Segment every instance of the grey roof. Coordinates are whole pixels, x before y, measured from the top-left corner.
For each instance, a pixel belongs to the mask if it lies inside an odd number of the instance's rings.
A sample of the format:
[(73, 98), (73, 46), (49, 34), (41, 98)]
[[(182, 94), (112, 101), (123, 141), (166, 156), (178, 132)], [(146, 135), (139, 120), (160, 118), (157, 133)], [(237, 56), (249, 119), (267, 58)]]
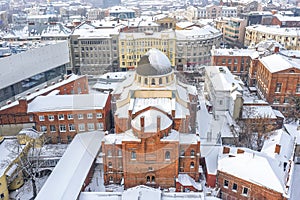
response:
[(136, 73), (142, 76), (154, 76), (167, 74), (171, 72), (172, 70), (171, 64), (167, 56), (162, 52), (156, 49), (151, 49), (142, 57), (141, 58), (138, 64), (136, 71)]

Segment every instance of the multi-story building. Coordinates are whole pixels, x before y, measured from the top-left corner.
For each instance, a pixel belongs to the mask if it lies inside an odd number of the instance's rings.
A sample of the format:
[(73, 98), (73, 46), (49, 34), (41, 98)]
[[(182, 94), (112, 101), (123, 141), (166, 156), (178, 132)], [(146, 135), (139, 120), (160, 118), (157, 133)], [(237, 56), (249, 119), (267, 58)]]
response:
[(105, 136), (102, 143), (104, 168), (104, 184), (121, 183), (124, 179), (124, 187), (127, 188), (142, 184), (154, 187), (168, 188), (169, 187), (175, 187), (175, 178), (180, 174), (186, 174), (198, 181), (199, 176), (200, 146), (199, 136), (195, 132), (195, 125), (197, 94), (195, 87), (181, 83), (177, 80), (168, 58), (164, 53), (155, 49), (150, 49), (140, 60), (135, 73), (121, 84), (119, 88), (113, 92), (113, 104), (115, 101), (116, 111), (114, 114), (115, 122), (115, 129), (116, 133)]
[(211, 51), (211, 57), (212, 55), (211, 61), (211, 65), (216, 66), (227, 66), (231, 73), (238, 76), (246, 83), (247, 83), (248, 75), (251, 63), (251, 61), (258, 58), (259, 56), (258, 52), (256, 50), (244, 49), (214, 49), (214, 47)]
[(89, 131), (100, 130), (105, 131), (110, 129), (110, 94), (81, 94), (79, 95), (66, 95), (44, 96), (40, 96), (34, 99), (28, 106), (27, 113), (32, 116), (37, 130), (44, 133), (50, 143), (70, 143), (77, 133)]
[(246, 23), (246, 20), (241, 19), (237, 18), (230, 18), (230, 19), (227, 24), (224, 25), (223, 33), (224, 37), (224, 41), (231, 45), (232, 46), (241, 48), (244, 47), (244, 39)]
[(207, 26), (201, 27), (193, 26), (185, 30), (175, 30), (176, 36), (176, 55), (175, 64), (178, 70), (189, 71), (197, 70), (196, 69), (201, 66), (210, 64), (210, 52), (213, 46), (219, 47), (220, 45), (222, 35), (220, 31), (209, 25), (205, 25)]
[(244, 44), (245, 46), (249, 46), (252, 44), (256, 44), (262, 41), (267, 39), (271, 39), (276, 41), (282, 45), (287, 49), (298, 50), (300, 50), (299, 42), (300, 40), (300, 31), (296, 28), (282, 28), (277, 26), (273, 26), (253, 25), (255, 26), (250, 26), (246, 27), (245, 38)]
[(259, 12), (258, 11), (255, 11), (251, 12), (246, 12), (242, 14), (241, 13), (241, 18), (246, 19), (247, 23), (246, 22), (247, 26), (249, 26), (258, 24), (267, 25), (271, 25), (273, 17), (273, 14), (271, 12), (267, 11), (263, 11)]
[(197, 15), (198, 19), (213, 19), (221, 17), (237, 17), (237, 9), (236, 7), (232, 7), (213, 5), (209, 5), (205, 7), (198, 7), (198, 13)]
[(300, 25), (300, 17), (296, 17), (284, 16), (279, 14), (275, 14), (272, 20), (272, 25), (279, 25), (281, 27), (299, 27)]
[(0, 79), (0, 105), (4, 105), (8, 100), (13, 101), (22, 96), (26, 96), (28, 94), (33, 92), (39, 88), (42, 88), (46, 85), (51, 85), (51, 83), (63, 78), (66, 73), (66, 70), (69, 65), (69, 53), (67, 41), (64, 41), (38, 48), (18, 54), (3, 58), (0, 61), (0, 66), (8, 66), (4, 68), (1, 68)]
[(89, 10), (88, 9), (87, 15), (87, 19), (90, 20), (100, 20), (104, 18), (105, 16), (105, 10), (104, 10), (100, 8), (94, 8)]
[(256, 85), (258, 92), (259, 96), (264, 99), (271, 104), (272, 107), (283, 112), (283, 113), (287, 112), (290, 107), (289, 102), (291, 96), (300, 96), (300, 83), (299, 79), (300, 77), (300, 73), (299, 58), (291, 58), (278, 54), (274, 54), (259, 59), (257, 67), (256, 78)]
[(113, 28), (101, 29), (97, 29), (93, 26), (88, 24), (84, 24), (73, 31), (72, 35), (70, 37), (70, 49), (71, 65), (73, 73), (80, 74), (84, 74), (95, 75), (104, 74), (107, 67), (112, 66), (113, 62), (118, 62), (118, 30)]
[(119, 35), (119, 61), (121, 69), (125, 70), (130, 69), (136, 68), (138, 62), (143, 55), (152, 48), (158, 49), (165, 53), (169, 59), (172, 66), (175, 66), (176, 44), (176, 39), (174, 31), (164, 31), (160, 32), (147, 31), (140, 33), (129, 33), (121, 32)]
[(115, 6), (108, 9), (109, 16), (110, 16), (120, 19), (128, 19), (135, 18), (135, 11), (132, 9), (131, 9), (124, 7), (119, 6)]

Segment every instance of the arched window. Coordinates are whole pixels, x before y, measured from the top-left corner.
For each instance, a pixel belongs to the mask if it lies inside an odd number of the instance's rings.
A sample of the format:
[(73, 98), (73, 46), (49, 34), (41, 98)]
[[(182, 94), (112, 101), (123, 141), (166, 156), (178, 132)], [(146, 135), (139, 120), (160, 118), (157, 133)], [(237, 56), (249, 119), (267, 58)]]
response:
[(150, 181), (155, 182), (155, 178), (156, 177), (152, 176), (152, 180)]
[(185, 151), (183, 150), (180, 151), (180, 156), (184, 156), (185, 155)]
[(194, 168), (194, 162), (191, 162), (190, 164), (190, 168)]
[(112, 168), (112, 162), (109, 162), (108, 165), (109, 168)]
[(148, 82), (148, 78), (145, 78), (144, 80), (144, 84), (146, 84), (147, 86)]
[(150, 182), (150, 176), (147, 176), (146, 180), (147, 178), (147, 182)]
[(192, 155), (190, 156), (195, 156), (195, 151), (193, 150), (191, 150), (190, 154)]
[(151, 85), (155, 85), (155, 80), (156, 79), (152, 78), (151, 83)]
[(135, 159), (134, 160), (136, 159), (136, 153), (137, 152), (133, 151), (131, 153), (131, 159)]
[(171, 152), (167, 151), (165, 153), (165, 158), (166, 160), (170, 160), (170, 153)]
[(159, 78), (159, 83), (161, 86), (162, 82), (162, 78)]

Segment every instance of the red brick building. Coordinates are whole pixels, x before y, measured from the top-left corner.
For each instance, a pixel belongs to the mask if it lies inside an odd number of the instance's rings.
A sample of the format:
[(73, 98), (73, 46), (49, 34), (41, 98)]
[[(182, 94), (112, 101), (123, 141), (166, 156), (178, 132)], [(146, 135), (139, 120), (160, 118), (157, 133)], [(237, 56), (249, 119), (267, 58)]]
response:
[(211, 51), (212, 56), (211, 61), (212, 59), (212, 66), (227, 66), (231, 73), (235, 75), (240, 76), (243, 81), (247, 82), (248, 75), (250, 67), (252, 60), (254, 60), (258, 58), (258, 54), (255, 50), (243, 49), (212, 49)]
[(195, 126), (197, 94), (195, 88), (192, 86), (181, 83), (176, 79), (169, 60), (162, 52), (152, 49), (146, 55), (142, 57), (136, 70), (136, 73), (132, 73), (131, 78), (125, 80), (122, 85), (113, 92), (113, 105), (116, 134), (110, 134), (105, 137), (102, 145), (104, 156), (104, 184), (124, 182), (124, 187), (127, 188), (143, 184), (148, 186), (165, 188), (174, 187), (178, 174), (186, 174), (198, 181), (199, 177), (200, 147), (200, 137), (192, 130)]
[(66, 95), (44, 96), (40, 96), (34, 99), (28, 106), (28, 114), (33, 117), (36, 129), (41, 132), (44, 132), (50, 143), (69, 143), (73, 139), (75, 135), (81, 132), (100, 130), (105, 131), (110, 129), (110, 94), (81, 94), (79, 95)]
[(274, 25), (279, 25), (281, 27), (299, 27), (300, 25), (300, 17), (298, 17), (284, 16), (279, 14), (275, 14), (272, 19), (272, 20), (271, 24)]
[(289, 100), (291, 96), (300, 96), (300, 66), (298, 63), (299, 59), (295, 58), (289, 58), (279, 54), (272, 54), (274, 55), (267, 56), (260, 59), (259, 60), (257, 67), (256, 77), (257, 81), (257, 87), (259, 96), (265, 100), (274, 108), (280, 111), (285, 114), (290, 107)]
[(36, 90), (34, 93), (29, 93), (25, 96), (14, 102), (8, 102), (7, 105), (0, 107), (0, 124), (2, 125), (0, 128), (0, 133), (3, 135), (12, 134), (16, 134), (23, 128), (30, 128), (36, 125), (34, 120), (32, 116), (27, 113), (28, 102), (29, 103), (38, 96), (42, 96), (50, 94), (50, 93), (63, 95), (68, 94), (88, 94), (89, 90), (88, 89), (88, 81), (86, 76), (69, 75), (64, 78), (66, 79), (55, 82), (50, 85), (45, 85), (44, 88)]

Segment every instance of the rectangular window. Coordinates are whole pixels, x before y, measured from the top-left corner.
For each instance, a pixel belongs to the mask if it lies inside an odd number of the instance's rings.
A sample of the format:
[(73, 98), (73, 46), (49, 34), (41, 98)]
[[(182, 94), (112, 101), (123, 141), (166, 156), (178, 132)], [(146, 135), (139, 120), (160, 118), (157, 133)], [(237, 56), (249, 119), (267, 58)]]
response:
[(78, 114), (78, 119), (83, 119), (83, 114)]
[(74, 124), (69, 124), (69, 131), (76, 131), (75, 126)]
[(59, 128), (60, 132), (66, 132), (66, 125), (59, 125)]
[(85, 131), (85, 124), (79, 124), (78, 127), (79, 131)]
[(228, 188), (229, 184), (229, 181), (225, 179), (224, 182), (224, 186), (223, 184), (224, 188)]
[(287, 97), (284, 98), (284, 103), (287, 104), (289, 103), (289, 98)]
[(276, 87), (275, 92), (281, 92), (282, 83), (276, 83)]
[(50, 125), (50, 132), (56, 132), (56, 128), (55, 125)]
[(97, 130), (103, 130), (103, 123), (97, 123)]
[(54, 121), (54, 115), (48, 115), (48, 120), (50, 121)]
[(96, 118), (102, 118), (102, 113), (97, 113), (96, 116)]
[(69, 114), (67, 115), (68, 119), (69, 120), (73, 119), (73, 114)]
[(228, 59), (228, 64), (232, 64), (232, 59)]
[(248, 196), (248, 191), (250, 190), (246, 187), (243, 187), (242, 195), (247, 196)]
[(94, 123), (88, 123), (88, 130), (91, 131), (95, 130), (94, 125)]
[(297, 84), (296, 89), (296, 93), (300, 93), (300, 84)]
[(44, 115), (40, 115), (39, 117), (39, 121), (45, 121), (45, 119)]
[(232, 189), (233, 191), (237, 191), (237, 187), (238, 187), (236, 183), (233, 183)]
[(64, 115), (63, 114), (59, 114), (58, 116), (58, 120), (64, 120)]
[(93, 119), (93, 113), (88, 113), (87, 115), (87, 119)]
[(47, 126), (42, 125), (41, 127), (40, 125), (40, 131), (42, 132), (46, 132), (47, 130)]

